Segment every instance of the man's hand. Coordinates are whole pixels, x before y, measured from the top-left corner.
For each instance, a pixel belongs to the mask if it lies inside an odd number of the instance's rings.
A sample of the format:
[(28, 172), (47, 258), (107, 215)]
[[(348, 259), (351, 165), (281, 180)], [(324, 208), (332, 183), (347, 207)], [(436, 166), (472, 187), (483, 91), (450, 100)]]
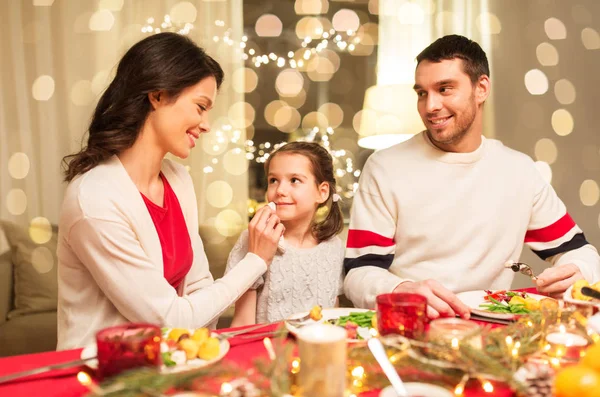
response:
[(428, 303), (427, 314), (430, 319), (434, 319), (441, 316), (446, 317), (455, 317), (457, 313), (461, 318), (470, 319), (470, 309), (456, 297), (456, 295), (434, 280), (430, 279), (425, 281), (415, 282), (403, 282), (395, 288), (394, 293), (415, 293), (426, 297)]
[(541, 293), (547, 294), (554, 297), (561, 296), (576, 280), (585, 279), (579, 268), (573, 264), (566, 264), (545, 269), (538, 277), (536, 282), (537, 286), (537, 290)]

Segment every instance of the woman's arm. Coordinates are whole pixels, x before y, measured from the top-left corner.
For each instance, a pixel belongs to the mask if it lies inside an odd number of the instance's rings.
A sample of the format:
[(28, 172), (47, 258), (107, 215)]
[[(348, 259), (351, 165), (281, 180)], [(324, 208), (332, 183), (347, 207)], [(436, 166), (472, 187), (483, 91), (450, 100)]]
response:
[(257, 294), (256, 290), (251, 289), (244, 293), (236, 303), (235, 306), (235, 311), (231, 326), (232, 327), (236, 327), (254, 324), (256, 323), (256, 312)]

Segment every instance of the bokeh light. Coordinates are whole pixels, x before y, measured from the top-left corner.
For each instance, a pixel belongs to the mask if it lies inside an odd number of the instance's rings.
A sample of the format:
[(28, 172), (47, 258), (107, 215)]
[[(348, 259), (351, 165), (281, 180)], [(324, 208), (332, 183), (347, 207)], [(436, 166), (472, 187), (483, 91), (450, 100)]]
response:
[(8, 164), (8, 171), (10, 176), (15, 179), (24, 179), (28, 175), (30, 168), (30, 161), (28, 157), (25, 153), (21, 152), (15, 152), (10, 158)]
[(294, 10), (297, 15), (312, 15), (323, 14), (327, 13), (329, 8), (329, 4), (328, 0), (296, 0), (294, 6)]
[(27, 207), (27, 197), (25, 193), (22, 189), (11, 189), (8, 193), (6, 199), (6, 207), (9, 213), (16, 216), (24, 213)]
[(54, 256), (52, 252), (48, 248), (44, 247), (37, 247), (32, 251), (31, 258), (31, 262), (36, 271), (41, 274), (47, 273), (53, 268), (54, 264)]
[(552, 139), (546, 138), (542, 138), (536, 143), (534, 151), (537, 160), (547, 162), (548, 164), (552, 164), (556, 161), (558, 150), (556, 145)]
[(549, 39), (554, 40), (561, 40), (567, 37), (566, 27), (562, 21), (556, 18), (548, 18), (544, 23), (544, 28), (545, 32)]
[(270, 14), (264, 14), (256, 20), (255, 28), (256, 34), (260, 37), (277, 37), (281, 35), (282, 31), (282, 23), (280, 19), (276, 15)]
[(232, 75), (232, 87), (236, 92), (241, 93), (249, 93), (255, 90), (257, 86), (258, 82), (258, 75), (253, 69), (249, 68), (239, 68), (234, 71)]
[(555, 47), (551, 44), (545, 42), (538, 45), (536, 49), (536, 54), (537, 58), (541, 65), (546, 66), (554, 66), (558, 64), (559, 60), (559, 56), (558, 52)]
[(176, 4), (171, 8), (169, 13), (171, 21), (176, 24), (195, 23), (197, 16), (197, 9), (192, 3), (187, 1), (183, 1)]
[(215, 181), (209, 184), (206, 190), (206, 198), (210, 205), (216, 208), (224, 208), (228, 206), (231, 202), (233, 198), (233, 190), (229, 183), (219, 180), (220, 181)]
[(114, 25), (115, 21), (114, 14), (113, 16), (112, 12), (106, 9), (102, 9), (97, 11), (93, 13), (89, 20), (88, 26), (91, 31), (110, 31)]
[(100, 0), (98, 6), (99, 9), (106, 9), (112, 11), (120, 11), (122, 8), (124, 4), (124, 0)]
[(355, 11), (348, 9), (342, 8), (335, 13), (332, 19), (333, 28), (340, 32), (344, 32), (351, 31), (356, 32), (360, 25), (360, 20), (358, 16)]
[(233, 175), (241, 175), (248, 171), (248, 162), (245, 155), (245, 151), (239, 148), (235, 148), (226, 152), (223, 157), (223, 166), (226, 172)]
[(229, 107), (228, 116), (231, 121), (232, 125), (236, 128), (246, 128), (254, 122), (255, 116), (255, 111), (252, 105), (246, 102), (236, 102)]
[(555, 83), (554, 90), (555, 96), (558, 102), (564, 105), (571, 104), (575, 101), (576, 97), (576, 90), (573, 84), (569, 80), (565, 79), (561, 79)]
[(229, 209), (225, 209), (218, 214), (215, 219), (215, 227), (221, 235), (229, 237), (238, 235), (245, 227), (245, 224), (241, 215), (237, 212), (233, 210)]
[(328, 125), (333, 128), (336, 128), (341, 125), (343, 121), (344, 113), (342, 109), (338, 104), (334, 103), (325, 103), (318, 108), (318, 112), (322, 114), (326, 117), (328, 121)]
[(297, 70), (293, 69), (283, 69), (278, 75), (275, 82), (275, 86), (278, 93), (283, 96), (292, 97), (299, 94), (303, 87), (304, 83), (304, 79), (302, 75)]
[(557, 135), (561, 136), (565, 136), (570, 134), (573, 130), (574, 126), (574, 121), (572, 116), (568, 110), (564, 109), (557, 109), (552, 115), (551, 122), (553, 129)]
[(34, 98), (39, 101), (46, 101), (50, 99), (54, 94), (55, 84), (54, 79), (50, 76), (46, 75), (42, 75), (37, 78), (34, 82), (32, 88), (32, 94)]
[(584, 28), (581, 33), (581, 40), (584, 46), (588, 50), (595, 50), (600, 49), (600, 35), (597, 31), (592, 28)]
[(85, 106), (89, 105), (94, 102), (95, 98), (95, 94), (92, 90), (92, 83), (88, 80), (78, 80), (73, 86), (70, 93), (70, 98), (73, 104), (77, 106)]
[(411, 2), (405, 2), (400, 5), (398, 12), (398, 20), (400, 24), (409, 25), (418, 25), (423, 24), (425, 17), (425, 12), (423, 8), (419, 4)]
[(494, 14), (489, 12), (483, 12), (477, 17), (476, 21), (476, 25), (478, 29), (482, 35), (489, 35), (498, 34), (501, 32), (502, 28), (501, 22), (499, 18)]
[(29, 227), (29, 235), (32, 241), (38, 244), (45, 244), (51, 239), (52, 235), (52, 228), (50, 222), (47, 218), (43, 217), (36, 217), (31, 220)]
[(532, 69), (525, 74), (525, 85), (527, 89), (531, 95), (542, 95), (547, 92), (549, 83), (546, 76), (541, 70), (537, 69)]
[(579, 191), (580, 199), (583, 205), (588, 206), (593, 206), (597, 204), (600, 198), (600, 188), (598, 184), (595, 180), (588, 179), (588, 180), (583, 181), (580, 187)]

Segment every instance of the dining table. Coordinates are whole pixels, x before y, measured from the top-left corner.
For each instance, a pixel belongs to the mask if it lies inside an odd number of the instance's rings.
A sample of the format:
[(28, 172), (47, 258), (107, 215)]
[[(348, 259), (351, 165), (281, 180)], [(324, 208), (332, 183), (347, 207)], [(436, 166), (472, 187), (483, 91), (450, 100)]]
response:
[[(0, 396), (14, 396), (25, 397), (29, 396), (62, 397), (79, 397), (88, 394), (89, 390), (78, 381), (77, 374), (87, 368), (83, 366), (76, 366), (69, 368), (54, 370), (0, 384)], [(263, 341), (265, 333), (272, 332), (276, 335), (275, 331), (281, 327), (283, 323), (275, 323), (229, 339), (230, 349), (222, 360), (212, 365), (232, 364), (238, 368), (251, 369), (258, 359), (268, 360), (268, 354)], [(77, 360), (81, 355), (82, 349), (71, 349), (73, 350), (54, 351), (32, 354), (20, 355), (0, 358), (0, 376), (36, 368), (42, 366)], [(464, 391), (464, 397), (514, 397), (514, 393), (507, 385), (499, 383), (494, 385), (494, 392), (485, 392), (479, 382), (469, 382)], [(378, 397), (381, 390), (371, 390), (362, 393), (357, 397)], [(216, 332), (230, 332), (245, 329), (243, 327), (216, 330)], [(290, 335), (286, 336), (290, 343), (295, 343), (294, 338)], [(481, 324), (486, 324), (493, 327), (503, 325), (493, 324), (476, 321)], [(535, 289), (525, 289), (526, 292), (535, 292)], [(253, 339), (252, 335), (257, 335)]]

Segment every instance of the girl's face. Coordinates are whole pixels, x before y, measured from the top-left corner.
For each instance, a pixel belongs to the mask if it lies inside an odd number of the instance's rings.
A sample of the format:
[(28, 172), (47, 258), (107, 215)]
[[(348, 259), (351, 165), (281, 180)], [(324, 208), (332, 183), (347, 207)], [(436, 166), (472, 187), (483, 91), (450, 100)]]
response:
[(276, 155), (270, 161), (267, 178), (268, 182), (267, 196), (268, 202), (274, 202), (277, 206), (276, 215), (283, 221), (312, 220), (319, 205), (327, 200), (329, 193), (329, 185), (326, 181), (319, 184), (315, 179), (309, 159), (303, 155), (284, 152)]
[(216, 78), (209, 76), (196, 84), (183, 90), (174, 102), (163, 93), (159, 95), (155, 93), (150, 94), (150, 100), (154, 108), (148, 117), (148, 121), (154, 130), (157, 143), (166, 153), (170, 153), (180, 158), (187, 158), (200, 135), (210, 131), (208, 114), (214, 103), (217, 91)]

